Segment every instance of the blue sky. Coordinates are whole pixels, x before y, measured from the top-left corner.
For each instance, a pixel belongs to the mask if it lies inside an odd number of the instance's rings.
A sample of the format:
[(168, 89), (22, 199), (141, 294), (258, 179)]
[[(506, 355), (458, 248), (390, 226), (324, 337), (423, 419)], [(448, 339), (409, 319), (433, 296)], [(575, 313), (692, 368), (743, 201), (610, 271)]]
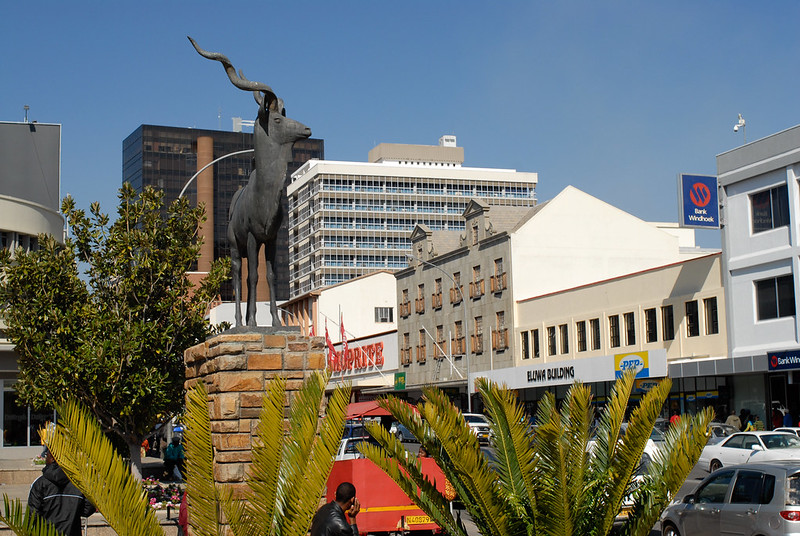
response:
[[(442, 134), (456, 133), (468, 166), (508, 168), (539, 173), (538, 198), (546, 201), (569, 183), (645, 220), (676, 221), (678, 172), (715, 174), (716, 155), (742, 144), (742, 132), (732, 132), (739, 112), (746, 118), (748, 142), (800, 123), (800, 41), (797, 36), (800, 2), (641, 2), (601, 1), (525, 2), (229, 2), (145, 1), (131, 2), (5, 2), (0, 20), (0, 42), (5, 52), (0, 67), (0, 121), (21, 121), (27, 104), (31, 121), (62, 124), (62, 194), (71, 193), (83, 207), (94, 201), (113, 212), (121, 179), (121, 141), (142, 123), (230, 130), (233, 115), (253, 119), (256, 110), (251, 94), (233, 88), (219, 65), (198, 56), (185, 37), (190, 34), (207, 50), (223, 52), (248, 78), (268, 83), (285, 101), (288, 114), (311, 127), (314, 137), (325, 138), (327, 159), (365, 161), (368, 151), (379, 142), (435, 144)], [(719, 247), (718, 232), (697, 231), (700, 244)]]

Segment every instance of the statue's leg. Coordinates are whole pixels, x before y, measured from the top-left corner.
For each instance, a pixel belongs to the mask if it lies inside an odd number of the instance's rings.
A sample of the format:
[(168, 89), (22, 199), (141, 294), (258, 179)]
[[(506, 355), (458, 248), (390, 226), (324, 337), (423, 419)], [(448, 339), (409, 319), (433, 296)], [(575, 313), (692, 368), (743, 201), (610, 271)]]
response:
[(238, 327), (242, 325), (241, 304), (241, 268), (242, 264), (241, 255), (238, 247), (235, 243), (235, 241), (230, 241), (231, 246), (230, 250), (231, 258), (231, 276), (234, 294), (235, 308), (235, 326)]
[(246, 314), (247, 326), (256, 326), (256, 309), (257, 293), (258, 271), (258, 252), (259, 246), (253, 234), (248, 234), (247, 244), (248, 266), (248, 279), (247, 277), (248, 288), (247, 307)]
[(266, 271), (267, 278), (270, 296), (270, 310), (272, 318), (272, 326), (282, 326), (281, 318), (278, 313), (275, 280), (275, 275), (276, 241), (272, 240), (265, 243), (265, 249)]

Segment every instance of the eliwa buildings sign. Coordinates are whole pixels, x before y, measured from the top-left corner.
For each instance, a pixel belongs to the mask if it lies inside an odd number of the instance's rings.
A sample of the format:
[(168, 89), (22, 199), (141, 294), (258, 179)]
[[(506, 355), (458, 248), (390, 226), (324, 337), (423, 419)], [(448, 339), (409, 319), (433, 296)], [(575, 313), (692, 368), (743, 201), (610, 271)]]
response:
[(636, 378), (658, 378), (667, 376), (667, 361), (665, 348), (651, 351), (634, 352), (589, 358), (558, 361), (537, 365), (517, 367), (478, 372), (470, 374), (470, 384), (474, 385), (475, 380), (481, 376), (499, 384), (503, 384), (510, 389), (521, 389), (571, 384), (577, 382), (589, 383), (613, 381), (620, 377), (625, 370), (632, 369), (637, 371)]

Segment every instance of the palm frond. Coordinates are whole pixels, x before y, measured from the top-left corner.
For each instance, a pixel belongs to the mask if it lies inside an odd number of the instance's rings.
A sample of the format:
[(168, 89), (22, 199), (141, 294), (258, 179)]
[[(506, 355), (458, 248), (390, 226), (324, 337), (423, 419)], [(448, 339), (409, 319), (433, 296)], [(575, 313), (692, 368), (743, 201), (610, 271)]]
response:
[[(319, 414), (329, 376), (320, 372), (315, 372), (307, 378), (302, 388), (293, 401), (291, 426), (292, 430), (291, 440), (301, 443), (305, 440), (311, 446), (298, 449), (296, 452), (307, 452), (307, 457), (302, 464), (302, 471), (293, 473), (294, 480), (283, 480), (284, 484), (289, 485), (284, 496), (291, 500), (286, 506), (286, 516), (281, 524), (282, 532), (276, 536), (303, 536), (307, 533), (325, 487), (341, 439), (350, 393), (350, 385), (346, 384), (336, 388), (328, 401), (325, 416), (320, 424)], [(308, 438), (294, 435), (295, 428), (309, 434)], [(292, 447), (286, 450), (290, 455), (283, 464), (291, 463)], [(300, 419), (309, 419), (305, 422), (295, 423), (294, 418), (295, 414)], [(303, 405), (308, 407), (294, 410), (296, 405)], [(316, 427), (320, 425), (319, 435)]]
[(4, 513), (0, 516), (0, 520), (4, 523), (11, 529), (13, 533), (19, 536), (60, 536), (60, 534), (50, 522), (38, 516), (28, 508), (23, 511), (21, 502), (18, 498), (11, 501), (7, 495), (3, 493)]
[(537, 434), (534, 446), (538, 459), (539, 474), (537, 475), (538, 497), (537, 507), (548, 514), (540, 518), (540, 527), (545, 534), (573, 534), (575, 521), (571, 511), (571, 499), (567, 482), (567, 466), (571, 461), (567, 457), (564, 441), (565, 433), (561, 417), (555, 406), (555, 400), (553, 394), (549, 392), (540, 400)]
[(532, 440), (522, 408), (513, 392), (483, 378), (478, 378), (477, 385), (490, 419), (495, 455), (495, 463), (494, 468), (499, 478), (498, 482), (514, 514), (510, 522), (515, 523), (519, 521), (531, 526), (532, 532), (536, 533), (536, 523), (537, 515), (534, 476), (536, 468), (536, 458), (531, 447)]
[[(626, 494), (630, 492), (630, 484), (633, 476), (640, 462), (644, 448), (652, 432), (655, 421), (661, 410), (671, 388), (672, 382), (668, 378), (661, 381), (641, 398), (639, 403), (631, 413), (624, 436), (614, 445), (613, 456), (610, 462), (610, 470), (604, 477), (606, 484), (601, 508), (598, 512), (600, 532), (604, 533), (611, 529), (615, 518), (620, 509)], [(634, 375), (626, 373), (626, 378)]]
[(200, 536), (217, 536), (219, 532), (219, 497), (215, 483), (213, 468), (213, 450), (212, 446), (207, 392), (203, 383), (199, 383), (187, 392), (187, 409), (185, 418), (186, 430), (184, 437), (187, 448), (186, 456), (187, 482), (187, 498), (190, 509), (189, 521), (193, 534)]
[(628, 519), (621, 529), (620, 534), (636, 536), (647, 535), (665, 507), (674, 497), (697, 462), (708, 438), (708, 427), (713, 417), (713, 408), (707, 408), (694, 416), (684, 415), (676, 425), (671, 426), (665, 435), (665, 440), (651, 464), (643, 484), (632, 493), (633, 505)]
[(252, 462), (248, 483), (252, 492), (250, 504), (253, 524), (259, 527), (259, 534), (271, 534), (270, 529), (275, 518), (279, 516), (277, 498), (284, 441), (284, 409), (286, 380), (282, 377), (276, 377), (270, 381), (263, 399), (256, 430), (258, 437), (252, 448)]
[(163, 535), (163, 531), (150, 506), (140, 482), (133, 477), (129, 467), (116, 452), (96, 421), (89, 412), (76, 402), (70, 401), (56, 408), (61, 418), (57, 425), (40, 431), (44, 442), (71, 481), (92, 503), (104, 516), (111, 527), (117, 534), (135, 536)]

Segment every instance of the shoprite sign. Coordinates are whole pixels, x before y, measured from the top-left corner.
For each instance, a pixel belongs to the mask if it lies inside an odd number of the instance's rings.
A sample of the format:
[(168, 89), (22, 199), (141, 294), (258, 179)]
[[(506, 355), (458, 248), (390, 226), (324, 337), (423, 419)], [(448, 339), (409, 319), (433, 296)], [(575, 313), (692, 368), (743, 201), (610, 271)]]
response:
[(770, 371), (783, 370), (800, 369), (800, 350), (791, 350), (793, 351), (774, 352), (768, 354), (768, 366)]

